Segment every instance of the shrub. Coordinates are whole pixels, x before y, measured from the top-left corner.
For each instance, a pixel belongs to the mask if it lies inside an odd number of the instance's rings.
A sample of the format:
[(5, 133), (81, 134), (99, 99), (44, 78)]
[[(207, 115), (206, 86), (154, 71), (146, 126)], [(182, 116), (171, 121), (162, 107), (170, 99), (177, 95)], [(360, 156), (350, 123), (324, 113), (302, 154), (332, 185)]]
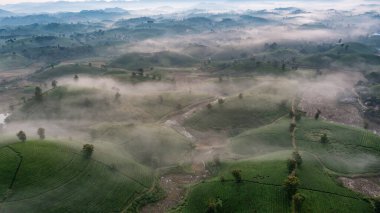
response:
[(222, 200), (219, 198), (216, 199), (212, 198), (210, 199), (209, 199), (207, 204), (207, 208), (206, 212), (209, 213), (217, 213), (222, 212)]
[(303, 161), (301, 157), (301, 156), (298, 151), (294, 151), (292, 154), (293, 159), (296, 161), (298, 166), (302, 166), (301, 165)]
[(301, 211), (301, 209), (303, 202), (305, 199), (305, 198), (302, 194), (298, 193), (296, 193), (293, 197), (294, 212), (296, 213)]
[(298, 177), (294, 176), (295, 175), (291, 175), (286, 178), (284, 182), (284, 188), (287, 194), (290, 200), (297, 191), (299, 185), (299, 181)]
[(320, 142), (323, 144), (325, 144), (329, 142), (329, 141), (328, 137), (326, 133), (324, 133), (321, 137)]
[(232, 170), (231, 174), (232, 174), (234, 178), (236, 183), (240, 183), (242, 181), (241, 170), (235, 169), (236, 170)]
[(94, 146), (91, 144), (86, 144), (84, 145), (83, 146), (82, 150), (84, 157), (88, 158), (91, 157), (92, 154), (94, 150)]

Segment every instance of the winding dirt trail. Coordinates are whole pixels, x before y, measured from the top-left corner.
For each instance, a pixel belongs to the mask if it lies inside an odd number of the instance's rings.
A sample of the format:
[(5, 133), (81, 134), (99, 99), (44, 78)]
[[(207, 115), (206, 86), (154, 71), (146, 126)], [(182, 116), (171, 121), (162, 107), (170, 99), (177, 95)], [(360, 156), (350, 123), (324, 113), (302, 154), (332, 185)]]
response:
[(189, 105), (178, 111), (170, 113), (161, 118), (159, 122), (164, 125), (171, 128), (191, 141), (194, 147), (187, 156), (188, 160), (191, 164), (192, 173), (174, 173), (162, 175), (159, 179), (160, 186), (166, 193), (166, 197), (158, 202), (142, 207), (140, 212), (145, 213), (149, 213), (153, 212), (158, 213), (163, 213), (177, 206), (184, 199), (186, 192), (186, 186), (205, 180), (210, 175), (206, 167), (205, 162), (213, 158), (214, 155), (219, 154), (225, 154), (225, 145), (228, 137), (222, 132), (217, 133), (212, 131), (202, 132), (192, 129), (183, 126), (184, 121), (193, 114), (205, 108), (208, 103), (217, 101), (217, 98), (209, 98), (202, 101)]

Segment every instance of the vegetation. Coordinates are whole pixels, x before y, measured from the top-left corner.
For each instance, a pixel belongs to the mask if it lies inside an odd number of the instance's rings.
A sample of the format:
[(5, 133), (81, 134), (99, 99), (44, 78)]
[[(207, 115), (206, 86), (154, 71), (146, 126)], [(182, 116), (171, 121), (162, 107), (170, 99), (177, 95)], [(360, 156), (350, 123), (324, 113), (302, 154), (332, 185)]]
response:
[(21, 132), (20, 130), (17, 134), (18, 139), (23, 142), (25, 142), (27, 138), (25, 132), (21, 130)]
[[(102, 212), (112, 209), (120, 211), (133, 200), (132, 198), (142, 193), (150, 186), (152, 179), (149, 178), (152, 173), (144, 172), (143, 167), (136, 164), (127, 164), (128, 161), (124, 161), (133, 172), (135, 165), (141, 172), (135, 172), (125, 173), (118, 170), (112, 171), (107, 164), (90, 159), (86, 161), (71, 148), (56, 142), (46, 141), (42, 142), (38, 141), (30, 141), (24, 144), (16, 143), (0, 148), (1, 169), (0, 182), (8, 187), (17, 168), (19, 161), (19, 156), (23, 158), (12, 187), (10, 194), (3, 200), (2, 207), (2, 211), (21, 212), (40, 212), (44, 211), (53, 212), (81, 211)], [(79, 205), (85, 202), (89, 205)], [(10, 171), (4, 175), (3, 171)], [(1, 188), (4, 193), (6, 188)]]
[(235, 169), (236, 170), (232, 170), (231, 173), (232, 174), (234, 178), (236, 183), (240, 183), (242, 180), (241, 174), (241, 170)]
[(89, 158), (90, 158), (94, 150), (94, 145), (90, 144), (87, 144), (83, 145), (82, 151), (84, 156), (84, 157)]
[(45, 138), (45, 129), (43, 128), (38, 128), (37, 133), (40, 139), (40, 140), (44, 140)]
[(298, 178), (294, 175), (289, 175), (285, 181), (284, 182), (284, 190), (285, 190), (287, 195), (289, 199), (293, 199), (292, 198), (296, 193), (298, 189), (299, 183), (300, 182)]

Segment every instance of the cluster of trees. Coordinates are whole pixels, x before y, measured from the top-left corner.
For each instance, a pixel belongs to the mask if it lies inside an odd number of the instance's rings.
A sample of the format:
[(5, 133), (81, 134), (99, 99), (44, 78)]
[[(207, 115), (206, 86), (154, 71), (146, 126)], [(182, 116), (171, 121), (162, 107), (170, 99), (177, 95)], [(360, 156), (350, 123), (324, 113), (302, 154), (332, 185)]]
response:
[[(137, 68), (137, 72), (132, 72), (132, 78), (137, 78), (137, 77), (141, 78), (145, 78), (149, 79), (156, 80), (160, 81), (162, 78), (163, 77), (159, 74), (145, 74), (145, 72), (143, 68), (139, 68), (138, 70)], [(150, 69), (151, 71), (155, 68), (151, 67)]]
[(300, 183), (299, 179), (297, 176), (293, 175), (289, 175), (285, 180), (283, 185), (286, 192), (288, 198), (292, 203), (293, 209), (294, 211), (292, 212), (301, 212), (301, 208), (305, 198), (301, 193), (297, 192), (298, 191), (298, 187)]
[[(26, 133), (22, 130), (20, 130), (16, 135), (20, 141), (25, 142), (27, 139)], [(37, 129), (37, 135), (38, 135), (40, 140), (44, 140), (45, 138), (45, 129), (41, 127)]]

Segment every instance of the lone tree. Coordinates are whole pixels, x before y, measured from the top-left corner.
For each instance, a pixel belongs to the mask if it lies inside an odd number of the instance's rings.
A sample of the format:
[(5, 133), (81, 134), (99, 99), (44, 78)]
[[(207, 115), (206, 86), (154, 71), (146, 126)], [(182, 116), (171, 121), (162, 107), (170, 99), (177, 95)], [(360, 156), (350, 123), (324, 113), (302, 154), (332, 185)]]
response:
[(37, 133), (39, 136), (40, 140), (44, 140), (45, 138), (45, 129), (43, 128), (38, 128)]
[(295, 170), (297, 164), (296, 160), (292, 159), (288, 159), (287, 162), (288, 173), (290, 174), (294, 171), (292, 170)]
[(37, 86), (35, 89), (35, 97), (36, 101), (37, 101), (41, 102), (43, 98), (41, 97), (43, 97), (42, 94), (42, 89), (41, 88)]
[(89, 158), (90, 158), (94, 150), (94, 146), (91, 144), (85, 144), (84, 146), (83, 144), (82, 152), (84, 156), (84, 157)]
[(301, 156), (298, 151), (294, 151), (292, 154), (293, 159), (296, 161), (297, 165), (297, 166), (301, 166), (301, 165), (303, 161), (301, 157)]
[(211, 102), (210, 104), (209, 102), (206, 106), (208, 110), (211, 110), (212, 108)]
[(79, 80), (79, 76), (76, 74), (75, 74), (73, 79), (75, 80), (73, 81), (78, 81)]
[(314, 116), (315, 120), (318, 120), (321, 113), (322, 112), (318, 109), (315, 115)]
[(232, 174), (234, 178), (236, 183), (240, 183), (242, 181), (241, 170), (235, 169), (236, 170), (232, 170), (231, 173)]
[(239, 99), (243, 99), (243, 94), (241, 93), (239, 93), (238, 97)]
[(218, 101), (219, 106), (220, 105), (224, 104), (225, 100), (223, 98), (219, 98)]
[(299, 185), (299, 181), (298, 177), (294, 176), (295, 175), (290, 175), (285, 180), (283, 185), (289, 199), (292, 199), (293, 196), (297, 191)]
[(368, 129), (369, 127), (369, 123), (366, 121), (364, 121), (363, 126), (364, 129)]
[(57, 83), (59, 83), (55, 80), (54, 80), (51, 82), (52, 88), (56, 88), (57, 87)]
[(18, 139), (22, 141), (23, 142), (25, 142), (27, 138), (25, 132), (21, 130), (17, 133), (17, 135)]
[(329, 141), (328, 137), (326, 133), (324, 133), (321, 137), (320, 142), (323, 144), (325, 144), (329, 142)]
[(301, 212), (301, 208), (303, 203), (305, 199), (305, 198), (302, 194), (298, 193), (297, 193), (293, 196), (293, 204), (294, 212), (296, 213)]

